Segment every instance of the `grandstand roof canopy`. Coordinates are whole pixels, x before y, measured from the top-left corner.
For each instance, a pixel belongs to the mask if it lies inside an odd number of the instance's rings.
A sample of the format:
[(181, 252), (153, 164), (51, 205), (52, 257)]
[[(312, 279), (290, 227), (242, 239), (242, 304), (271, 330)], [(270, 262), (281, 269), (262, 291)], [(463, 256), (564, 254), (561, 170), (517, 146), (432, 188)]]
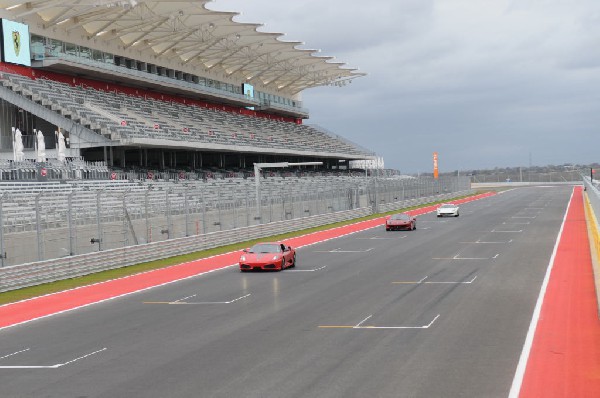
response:
[(42, 24), (44, 30), (63, 29), (73, 33), (79, 31), (89, 39), (120, 40), (119, 46), (125, 49), (131, 48), (151, 56), (170, 58), (177, 57), (182, 64), (204, 71), (220, 72), (238, 80), (261, 85), (293, 94), (312, 87), (330, 84), (364, 75), (355, 69), (345, 68), (343, 63), (333, 62), (333, 57), (315, 55), (320, 51), (297, 48), (302, 42), (289, 42), (278, 40), (283, 34), (256, 31), (263, 25), (236, 22), (232, 19), (239, 13), (208, 10), (205, 6), (212, 0), (170, 0), (156, 1), (134, 0), (117, 1), (103, 0), (80, 0), (72, 1), (56, 0), (30, 1), (14, 0), (10, 1), (0, 0), (0, 8), (14, 20), (30, 24)]

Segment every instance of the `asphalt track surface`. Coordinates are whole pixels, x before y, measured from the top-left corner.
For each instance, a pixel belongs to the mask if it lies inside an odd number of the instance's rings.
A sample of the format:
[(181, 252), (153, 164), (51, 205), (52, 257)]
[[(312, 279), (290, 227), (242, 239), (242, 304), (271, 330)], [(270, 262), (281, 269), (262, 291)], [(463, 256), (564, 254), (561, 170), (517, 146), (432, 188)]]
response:
[(386, 232), (383, 226), (298, 249), (298, 267), (273, 273), (242, 273), (234, 266), (68, 312), (0, 330), (0, 397), (427, 397), (508, 397), (537, 298), (572, 191), (571, 187), (524, 187), (463, 205), (458, 218), (437, 219), (433, 213), (418, 217), (417, 230)]

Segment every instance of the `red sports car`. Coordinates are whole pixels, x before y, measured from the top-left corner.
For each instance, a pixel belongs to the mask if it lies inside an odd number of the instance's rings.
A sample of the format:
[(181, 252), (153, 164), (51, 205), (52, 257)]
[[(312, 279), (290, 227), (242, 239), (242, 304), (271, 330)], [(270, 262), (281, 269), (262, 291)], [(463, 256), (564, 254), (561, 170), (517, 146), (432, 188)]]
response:
[(239, 265), (241, 271), (258, 270), (282, 270), (289, 267), (295, 267), (296, 263), (296, 251), (292, 247), (288, 246), (281, 242), (268, 242), (264, 243), (259, 243), (249, 248), (244, 250), (240, 258)]
[(416, 230), (416, 217), (410, 215), (406, 213), (395, 214), (390, 216), (386, 218), (386, 231), (395, 230), (402, 230), (400, 229), (409, 230)]

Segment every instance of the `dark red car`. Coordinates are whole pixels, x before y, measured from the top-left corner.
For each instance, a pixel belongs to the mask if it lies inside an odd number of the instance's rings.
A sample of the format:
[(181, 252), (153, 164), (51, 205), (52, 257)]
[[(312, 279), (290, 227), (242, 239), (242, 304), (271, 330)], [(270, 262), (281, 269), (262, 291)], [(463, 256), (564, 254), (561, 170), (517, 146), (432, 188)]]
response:
[(416, 217), (410, 215), (406, 213), (400, 213), (396, 214), (390, 216), (386, 218), (386, 231), (395, 230), (416, 230)]
[(289, 267), (295, 267), (296, 263), (296, 252), (292, 247), (288, 246), (281, 242), (266, 242), (257, 244), (249, 248), (244, 250), (240, 258), (239, 265), (241, 271), (260, 270), (282, 270)]

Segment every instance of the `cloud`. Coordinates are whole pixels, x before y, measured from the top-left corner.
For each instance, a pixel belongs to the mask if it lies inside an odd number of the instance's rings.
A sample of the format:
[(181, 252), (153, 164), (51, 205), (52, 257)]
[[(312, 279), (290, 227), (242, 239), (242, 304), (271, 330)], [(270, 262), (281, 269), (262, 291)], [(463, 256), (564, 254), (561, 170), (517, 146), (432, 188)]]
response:
[[(384, 157), (387, 166), (409, 172), (430, 171), (432, 151), (440, 151), (440, 165), (450, 169), (515, 166), (527, 164), (531, 151), (533, 160), (548, 163), (589, 163), (597, 160), (597, 153), (590, 144), (600, 123), (597, 88), (600, 81), (600, 56), (597, 50), (600, 36), (600, 2), (589, 0), (493, 0), (482, 2), (467, 0), (380, 0), (349, 5), (347, 1), (330, 0), (326, 2), (315, 0), (288, 2), (219, 0), (220, 9), (243, 11), (242, 21), (268, 23), (263, 30), (287, 32), (286, 39), (304, 41), (306, 48), (321, 48), (323, 55), (333, 55), (339, 61), (358, 67), (369, 74), (342, 88), (332, 87), (309, 89), (304, 94), (304, 105), (312, 111), (309, 123), (315, 123), (373, 150)], [(399, 147), (405, 152), (398, 157)]]

